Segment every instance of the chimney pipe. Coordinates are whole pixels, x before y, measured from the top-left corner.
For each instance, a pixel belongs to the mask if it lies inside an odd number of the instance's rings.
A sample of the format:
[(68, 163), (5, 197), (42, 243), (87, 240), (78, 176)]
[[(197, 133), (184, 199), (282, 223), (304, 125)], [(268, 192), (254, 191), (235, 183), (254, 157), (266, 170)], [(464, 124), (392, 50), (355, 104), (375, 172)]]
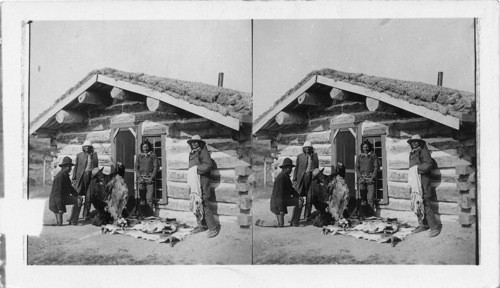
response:
[(442, 86), (443, 78), (443, 72), (438, 72), (438, 77), (437, 84), (438, 86)]
[(224, 73), (220, 72), (218, 76), (218, 85), (219, 87), (223, 87), (223, 83)]

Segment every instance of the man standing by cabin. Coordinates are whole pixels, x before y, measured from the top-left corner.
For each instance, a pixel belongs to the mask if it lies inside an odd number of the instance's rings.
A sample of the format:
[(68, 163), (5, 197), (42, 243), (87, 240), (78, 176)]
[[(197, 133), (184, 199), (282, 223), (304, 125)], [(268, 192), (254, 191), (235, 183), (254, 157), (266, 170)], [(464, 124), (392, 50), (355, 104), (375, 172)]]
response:
[(436, 237), (440, 232), (440, 230), (432, 208), (430, 204), (431, 194), (431, 172), (433, 165), (432, 158), (424, 140), (419, 135), (415, 135), (407, 141), (411, 148), (409, 156), (409, 166), (408, 181), (411, 191), (411, 207), (418, 217), (419, 226), (412, 233), (418, 233), (430, 229), (429, 237)]
[(275, 179), (272, 193), (270, 201), (270, 210), (277, 216), (277, 227), (284, 227), (284, 215), (287, 214), (287, 206), (294, 206), (291, 219), (290, 226), (299, 226), (300, 216), (303, 204), (303, 200), (302, 198), (293, 187), (290, 178), (291, 172), (294, 166), (290, 158), (285, 158), (281, 166), (279, 166), (282, 170)]
[(377, 173), (379, 170), (379, 163), (377, 155), (374, 152), (372, 143), (366, 140), (361, 144), (361, 152), (356, 159), (355, 168), (357, 176), (358, 188), (360, 193), (361, 203), (362, 206), (368, 204), (370, 208), (372, 215), (376, 211), (374, 202), (375, 184)]
[(74, 165), (70, 157), (66, 156), (60, 165), (61, 169), (54, 178), (51, 193), (49, 199), (49, 209), (55, 214), (57, 226), (62, 226), (63, 213), (66, 213), (66, 205), (73, 205), (71, 215), (69, 221), (69, 225), (78, 225), (78, 219), (82, 202), (82, 196), (79, 196), (76, 190), (72, 186), (69, 175)]
[(215, 222), (212, 210), (208, 200), (211, 198), (210, 177), (210, 173), (213, 167), (213, 161), (206, 146), (206, 142), (202, 140), (199, 135), (194, 135), (191, 139), (187, 141), (191, 148), (189, 155), (188, 174), (188, 183), (190, 187), (190, 208), (195, 214), (198, 226), (194, 229), (192, 233), (197, 233), (209, 230), (207, 237), (210, 238), (217, 236), (219, 231)]
[(317, 168), (319, 168), (319, 164), (318, 155), (314, 151), (314, 149), (310, 141), (305, 141), (302, 148), (303, 152), (297, 156), (296, 163), (297, 167), (294, 171), (293, 180), (298, 193), (302, 197), (306, 197), (305, 206), (304, 217), (307, 223), (311, 220), (312, 200), (312, 191), (311, 187), (312, 177), (312, 171)]
[[(156, 154), (152, 150), (152, 146), (150, 142), (146, 139), (141, 145), (141, 152), (136, 159), (135, 168), (136, 175), (138, 175), (137, 180), (139, 193), (140, 205), (141, 216), (152, 216), (154, 213), (154, 206), (153, 202), (154, 188), (154, 182), (158, 169), (158, 160)], [(148, 211), (143, 210), (145, 204), (149, 205), (145, 207)]]
[(94, 149), (90, 140), (85, 140), (82, 146), (83, 151), (77, 154), (75, 166), (72, 179), (75, 187), (78, 194), (85, 197), (85, 201), (83, 213), (83, 218), (86, 220), (91, 220), (89, 215), (91, 206), (91, 173), (92, 169), (98, 167), (98, 156)]

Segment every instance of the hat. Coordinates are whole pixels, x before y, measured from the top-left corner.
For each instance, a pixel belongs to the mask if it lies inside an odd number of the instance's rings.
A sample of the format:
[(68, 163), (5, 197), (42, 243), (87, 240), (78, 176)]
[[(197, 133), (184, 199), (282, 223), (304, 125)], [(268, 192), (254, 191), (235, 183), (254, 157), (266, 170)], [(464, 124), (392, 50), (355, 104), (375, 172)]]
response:
[(422, 144), (426, 144), (426, 141), (422, 139), (421, 139), (420, 135), (416, 134), (411, 137), (411, 139), (407, 140), (408, 144), (412, 145), (411, 144), (411, 143), (417, 141), (421, 143)]
[(305, 141), (302, 147), (304, 148), (307, 147), (313, 147), (310, 141)]
[(92, 146), (92, 144), (90, 140), (85, 140), (82, 146)]
[(111, 175), (114, 171), (115, 170), (114, 165), (110, 165), (112, 166), (104, 166), (102, 170), (102, 173), (105, 175)]
[(278, 167), (283, 168), (287, 166), (295, 167), (295, 166), (290, 158), (285, 158), (283, 161), (282, 165)]
[(94, 178), (99, 172), (103, 171), (104, 167), (100, 168), (96, 167), (92, 169), (91, 173), (91, 177)]
[(312, 172), (312, 179), (314, 179), (320, 174), (324, 172), (322, 171), (326, 168), (318, 169), (320, 168), (315, 168)]
[(201, 139), (200, 135), (195, 135), (191, 137), (192, 138), (188, 140), (187, 143), (190, 144), (193, 142), (197, 141), (198, 142), (202, 143), (204, 145), (207, 143)]
[(75, 165), (72, 163), (72, 159), (70, 157), (66, 156), (63, 159), (63, 160), (59, 166), (62, 167), (66, 165), (73, 166)]

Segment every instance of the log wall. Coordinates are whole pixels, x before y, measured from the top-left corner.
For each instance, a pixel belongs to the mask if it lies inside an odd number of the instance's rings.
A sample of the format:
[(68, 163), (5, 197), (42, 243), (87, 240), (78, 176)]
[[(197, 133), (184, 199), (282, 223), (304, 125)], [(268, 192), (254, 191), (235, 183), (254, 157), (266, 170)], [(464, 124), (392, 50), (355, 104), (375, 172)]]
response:
[[(187, 183), (188, 156), (190, 148), (186, 141), (194, 135), (200, 135), (206, 142), (210, 153), (217, 166), (211, 173), (211, 185), (214, 196), (211, 203), (216, 214), (237, 216), (243, 212), (249, 216), (251, 205), (251, 189), (247, 189), (240, 182), (244, 183), (248, 175), (237, 175), (236, 170), (241, 174), (241, 167), (251, 167), (249, 142), (238, 142), (232, 139), (234, 132), (229, 128), (193, 114), (181, 110), (149, 111), (144, 102), (131, 101), (124, 102), (89, 112), (90, 118), (86, 124), (63, 129), (56, 135), (57, 151), (53, 161), (52, 176), (54, 177), (60, 169), (59, 165), (67, 155), (75, 161), (76, 155), (82, 151), (82, 145), (85, 140), (91, 140), (95, 150), (98, 154), (100, 167), (111, 165), (112, 145), (110, 139), (112, 138), (110, 125), (112, 119), (125, 115), (137, 124), (148, 120), (147, 130), (158, 126), (158, 132), (165, 134), (166, 165), (163, 169), (162, 177), (167, 186), (168, 200), (168, 205), (159, 208), (189, 211), (189, 188)], [(244, 223), (251, 221), (246, 216)]]
[[(306, 141), (311, 141), (318, 155), (320, 168), (325, 168), (325, 173), (330, 174), (331, 158), (331, 132), (328, 120), (343, 113), (351, 115), (348, 119), (354, 119), (355, 123), (368, 121), (387, 126), (386, 136), (387, 182), (389, 201), (388, 205), (381, 205), (381, 215), (399, 215), (404, 218), (414, 217), (410, 209), (410, 190), (408, 184), (409, 146), (407, 141), (413, 134), (419, 134), (426, 140), (432, 157), (435, 161), (436, 167), (432, 172), (432, 186), (434, 199), (432, 203), (441, 221), (460, 221), (464, 226), (472, 223), (476, 214), (475, 197), (476, 192), (474, 168), (476, 155), (475, 139), (473, 137), (456, 139), (452, 137), (458, 133), (451, 128), (435, 122), (399, 111), (389, 113), (371, 112), (355, 103), (351, 103), (339, 109), (335, 104), (323, 111), (312, 113), (313, 118), (303, 127), (282, 127), (275, 140), (277, 156), (273, 163), (273, 180), (280, 171), (279, 165), (283, 162), (283, 158), (290, 157), (295, 164), (296, 156), (302, 152), (302, 144)], [(474, 135), (474, 133), (460, 133), (467, 135)], [(456, 167), (469, 167), (468, 169)]]
[[(244, 153), (240, 151), (246, 151), (248, 144), (236, 142), (230, 138), (205, 138), (202, 136), (213, 159), (216, 165), (216, 169), (212, 170), (210, 175), (211, 187), (214, 196), (212, 202), (218, 214), (238, 216), (240, 212), (241, 192), (245, 192), (246, 198), (251, 199), (247, 190), (240, 188), (241, 177), (237, 173), (239, 167), (250, 166), (250, 161), (244, 158)], [(189, 206), (189, 199), (190, 191), (187, 182), (187, 174), (190, 148), (187, 142), (191, 135), (194, 135), (192, 131), (183, 128), (178, 135), (185, 135), (184, 139), (166, 136), (166, 155), (167, 163), (166, 174), (167, 188), (169, 199), (168, 209), (179, 210), (188, 210)], [(170, 206), (172, 202), (175, 206)], [(250, 206), (245, 210), (250, 210)]]

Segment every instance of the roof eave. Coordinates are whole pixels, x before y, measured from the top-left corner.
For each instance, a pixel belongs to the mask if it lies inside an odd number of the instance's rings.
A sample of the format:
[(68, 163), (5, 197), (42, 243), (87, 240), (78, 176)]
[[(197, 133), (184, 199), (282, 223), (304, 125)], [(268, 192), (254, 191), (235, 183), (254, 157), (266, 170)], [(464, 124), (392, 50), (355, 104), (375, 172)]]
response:
[(119, 80), (106, 76), (98, 74), (94, 75), (79, 87), (47, 111), (41, 116), (35, 122), (31, 124), (29, 131), (31, 136), (34, 133), (59, 111), (63, 109), (84, 92), (97, 82), (140, 94), (157, 99), (168, 104), (179, 108), (200, 116), (217, 123), (225, 126), (234, 130), (239, 131), (242, 124), (251, 121), (251, 116), (244, 114), (241, 119), (230, 116), (225, 116), (219, 113), (204, 107), (195, 105), (181, 99), (172, 96), (167, 93), (153, 90), (142, 86)]
[(255, 136), (262, 130), (269, 126), (277, 114), (288, 106), (304, 92), (316, 83), (325, 85), (342, 90), (347, 91), (375, 99), (396, 107), (416, 114), (447, 126), (459, 131), (461, 122), (475, 122), (475, 115), (464, 113), (459, 117), (455, 117), (450, 115), (444, 115), (437, 111), (432, 110), (422, 106), (416, 105), (404, 100), (395, 98), (385, 93), (380, 92), (346, 82), (342, 81), (338, 81), (321, 75), (314, 75), (298, 89), (282, 101), (276, 105), (273, 109), (268, 111), (265, 115), (254, 123), (252, 132)]

